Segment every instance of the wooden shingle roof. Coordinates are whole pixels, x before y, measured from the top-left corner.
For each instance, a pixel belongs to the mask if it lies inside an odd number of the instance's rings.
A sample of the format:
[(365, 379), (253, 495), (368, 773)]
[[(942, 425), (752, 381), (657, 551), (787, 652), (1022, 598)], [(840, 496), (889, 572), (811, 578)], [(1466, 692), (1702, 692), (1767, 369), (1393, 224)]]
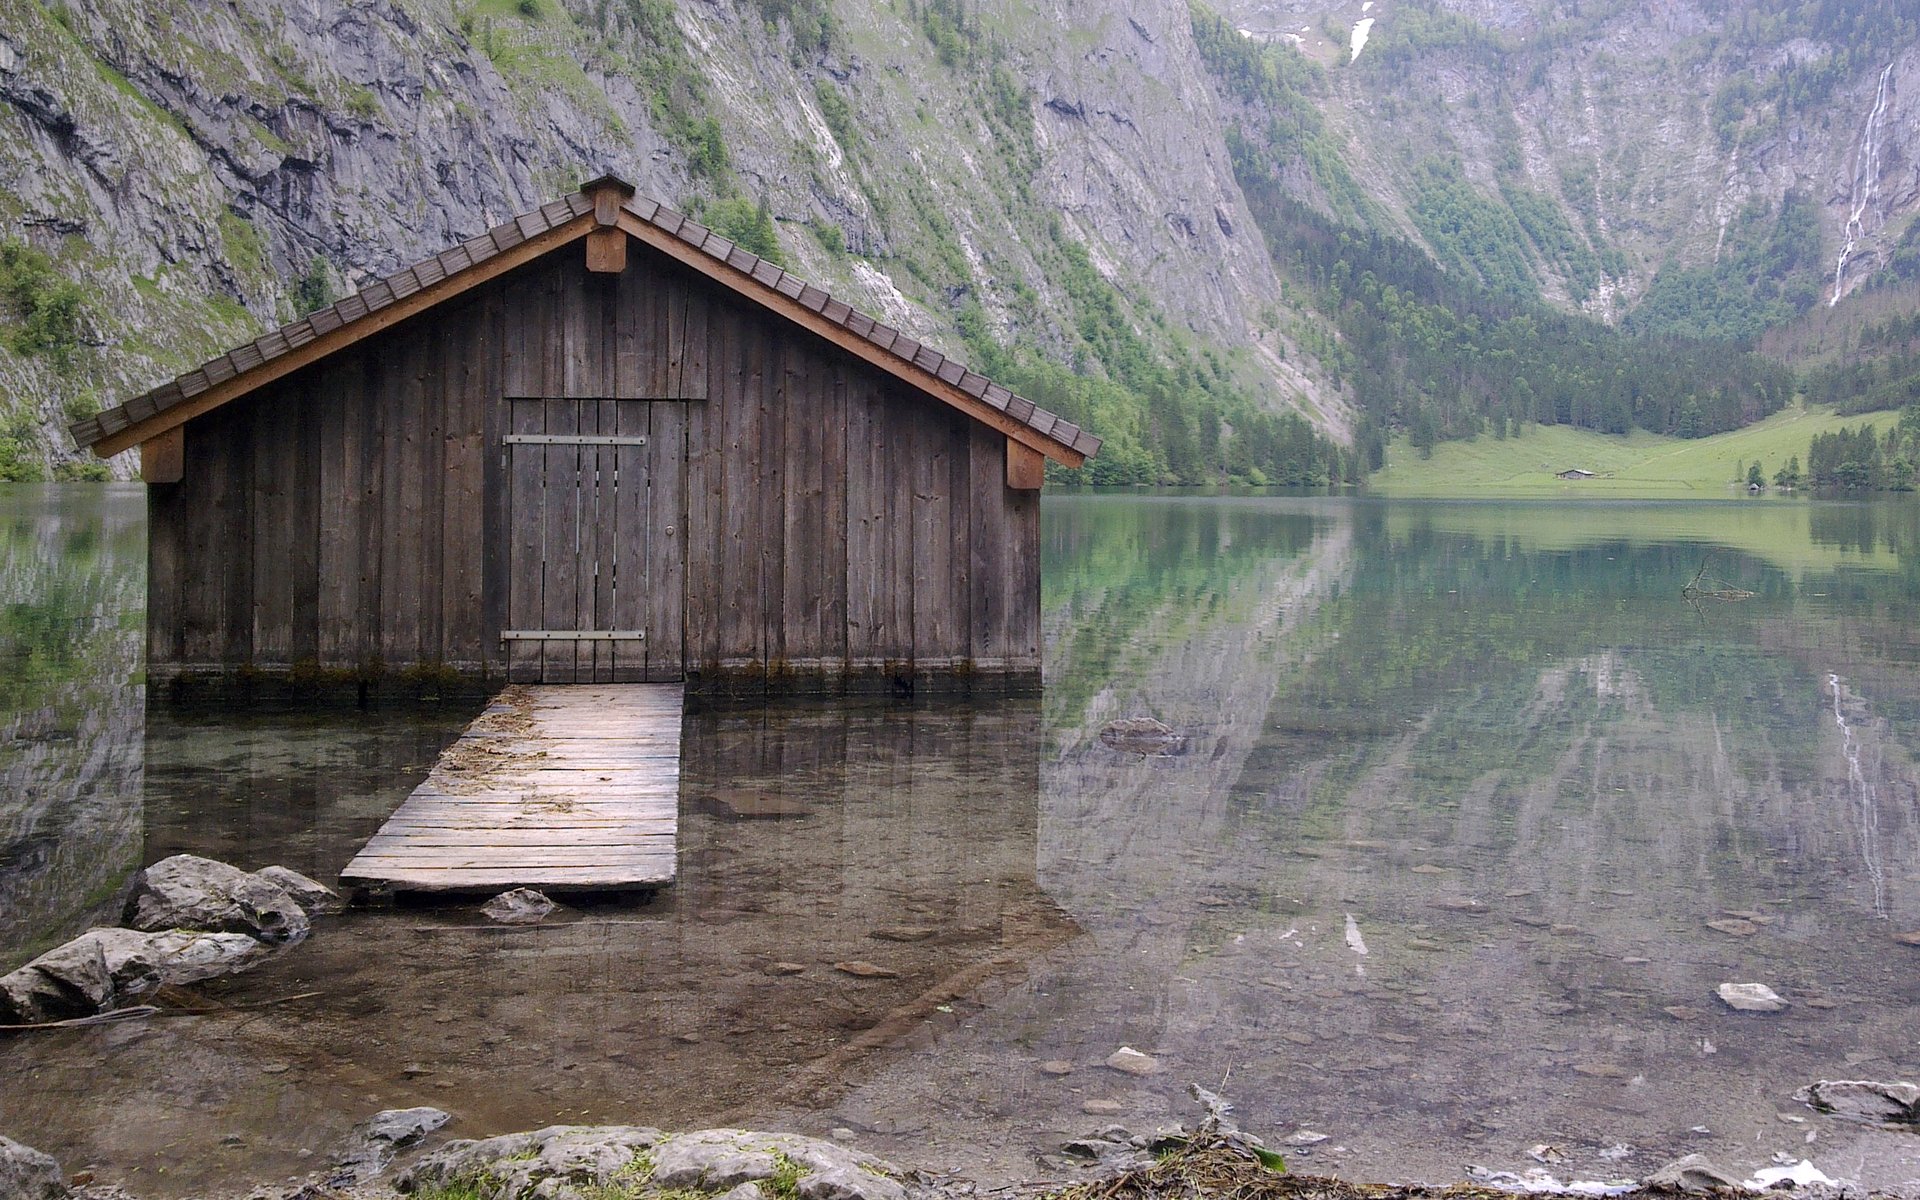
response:
[[(166, 431), (442, 301), (611, 224), (755, 302), (845, 346), (899, 378), (993, 426), (1064, 464), (1076, 467), (1098, 451), (1101, 439), (775, 265), (750, 253), (683, 214), (634, 194), (631, 187), (612, 177), (606, 177), (385, 278), (340, 301), (230, 351), (173, 380), (69, 427), (76, 442), (105, 458)], [(611, 198), (622, 199), (609, 220)]]

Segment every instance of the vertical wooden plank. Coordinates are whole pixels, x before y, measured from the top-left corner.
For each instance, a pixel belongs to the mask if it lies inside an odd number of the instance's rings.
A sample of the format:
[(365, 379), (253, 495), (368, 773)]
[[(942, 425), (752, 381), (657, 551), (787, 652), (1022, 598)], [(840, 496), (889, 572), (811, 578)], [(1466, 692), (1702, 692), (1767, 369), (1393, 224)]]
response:
[(665, 357), (660, 331), (664, 329), (665, 301), (649, 267), (637, 263), (615, 280), (613, 324), (615, 343), (612, 394), (621, 397), (657, 397), (665, 394), (660, 380), (664, 372), (655, 364)]
[[(182, 663), (182, 624), (184, 613), (184, 587), (191, 568), (187, 550), (193, 516), (191, 474), (183, 471), (182, 482), (150, 485), (146, 488), (148, 523), (147, 663), (151, 676), (163, 677)], [(199, 467), (192, 448), (186, 449), (188, 472)]]
[(884, 421), (875, 452), (883, 456), (887, 494), (884, 531), (889, 543), (886, 574), (881, 581), (888, 633), (885, 644), (886, 658), (897, 663), (901, 672), (909, 669), (915, 649), (915, 542), (920, 503), (916, 495), (919, 453), (915, 438), (916, 424), (910, 402), (901, 396), (898, 385), (884, 378), (879, 381), (879, 405)]
[(1008, 532), (1003, 588), (1006, 594), (1006, 646), (1018, 670), (1038, 681), (1041, 668), (1041, 531), (1039, 490), (1009, 490), (1004, 497)]
[(320, 501), (320, 457), (323, 417), (321, 410), (322, 394), (314, 381), (298, 388), (297, 407), (293, 424), (295, 453), (289, 474), (287, 511), (289, 516), (290, 626), (289, 658), (292, 664), (312, 664), (318, 662), (319, 598), (323, 583), (319, 573)]
[[(684, 551), (686, 578), (683, 643), (689, 669), (717, 663), (719, 642), (718, 562), (724, 535), (722, 514), (724, 430), (728, 398), (717, 394), (704, 402), (690, 404), (686, 410), (686, 457)], [(684, 382), (696, 362), (723, 361), (722, 323), (711, 320), (706, 293), (689, 289), (684, 274), (676, 273), (668, 286), (685, 299), (679, 368)], [(703, 581), (700, 586), (690, 586), (693, 580)], [(704, 390), (706, 368), (701, 369)]]
[(767, 542), (761, 504), (761, 434), (766, 378), (766, 339), (760, 324), (735, 303), (717, 306), (715, 315), (726, 328), (725, 356), (714, 367), (726, 397), (723, 474), (721, 505), (724, 535), (720, 565), (719, 658), (738, 667), (765, 663), (762, 552)]
[(482, 669), (485, 662), (485, 605), (484, 586), (487, 533), (485, 516), (487, 399), (482, 389), (488, 373), (486, 357), (492, 349), (482, 338), (488, 316), (484, 302), (477, 297), (440, 324), (440, 336), (444, 346), (440, 388), (445, 404), (440, 545), (441, 573), (439, 655), (444, 663), (462, 670)]
[(217, 605), (220, 652), (217, 661), (232, 667), (254, 662), (252, 604), (253, 564), (258, 549), (253, 540), (251, 473), (248, 466), (254, 446), (257, 404), (251, 400), (228, 406), (229, 416), (225, 423), (225, 461), (215, 505), (218, 519), (213, 570), (219, 575)]
[[(507, 578), (507, 615), (504, 627), (511, 630), (539, 629), (545, 614), (542, 565), (544, 554), (544, 451), (537, 445), (515, 444), (507, 447), (510, 497)], [(510, 681), (535, 683), (541, 676), (542, 654), (538, 642), (513, 641), (507, 644), (507, 670)], [(545, 403), (537, 399), (520, 399), (510, 402), (508, 424), (509, 432), (536, 434), (545, 432)]]
[(788, 367), (797, 354), (791, 333), (757, 311), (751, 315), (762, 350), (763, 374), (757, 393), (760, 413), (759, 476), (754, 492), (761, 509), (753, 530), (760, 567), (759, 620), (762, 624), (761, 660), (767, 670), (784, 670), (790, 657), (784, 624), (786, 580), (784, 548), (788, 504), (785, 445), (792, 379)]
[(318, 414), (317, 575), (323, 582), (316, 595), (316, 659), (323, 668), (337, 669), (357, 665), (352, 643), (361, 574), (357, 551), (357, 530), (353, 520), (357, 510), (360, 458), (348, 455), (350, 412), (358, 409), (343, 384), (352, 354), (320, 367), (311, 392)]
[(362, 349), (353, 365), (342, 374), (342, 385), (352, 394), (355, 404), (348, 417), (349, 456), (356, 464), (355, 546), (351, 549), (360, 573), (353, 624), (354, 664), (370, 671), (383, 657), (384, 585), (386, 514), (382, 499), (388, 484), (387, 457), (384, 452), (390, 398), (389, 371), (381, 357)]
[[(545, 464), (544, 496), (545, 528), (542, 570), (544, 581), (544, 620), (538, 628), (550, 630), (578, 629), (580, 584), (582, 479), (580, 446), (571, 444), (551, 444), (543, 447)], [(578, 644), (564, 640), (544, 643), (542, 678), (545, 682), (576, 682), (579, 678)], [(579, 401), (553, 398), (545, 403), (548, 435), (569, 435), (578, 433)]]
[[(944, 431), (947, 450), (947, 535), (950, 565), (942, 600), (943, 618), (940, 636), (943, 644), (941, 655), (953, 667), (966, 665), (971, 657), (968, 617), (972, 575), (970, 510), (968, 500), (971, 470), (971, 428), (975, 423), (965, 415), (941, 405), (927, 405), (936, 417), (934, 424)], [(949, 681), (949, 686), (964, 681), (958, 678)]]
[(783, 436), (779, 446), (783, 487), (779, 552), (780, 604), (769, 613), (770, 643), (776, 656), (786, 660), (790, 668), (819, 657), (822, 649), (818, 633), (822, 536), (818, 506), (822, 468), (820, 453), (822, 435), (813, 401), (809, 350), (788, 337), (780, 343), (779, 367), (782, 378), (778, 396)]
[(475, 332), (475, 351), (483, 368), (476, 387), (481, 408), (482, 534), (480, 657), (488, 673), (507, 670), (506, 651), (497, 636), (507, 625), (512, 533), (510, 525), (511, 486), (503, 437), (509, 425), (506, 382), (512, 346), (504, 289), (497, 285), (486, 288)]
[(287, 491), (295, 449), (292, 444), (295, 400), (287, 383), (265, 389), (247, 401), (255, 412), (251, 437), (239, 461), (250, 476), (252, 604), (250, 615), (254, 665), (281, 669), (289, 664), (291, 592)]
[(819, 460), (821, 465), (818, 504), (820, 515), (820, 550), (815, 572), (820, 590), (817, 623), (821, 659), (845, 661), (848, 645), (847, 613), (848, 603), (848, 374), (853, 368), (843, 361), (826, 359), (815, 353), (813, 402), (820, 407), (808, 418), (820, 429)]
[[(608, 572), (598, 608), (602, 628), (626, 630), (645, 629), (646, 552), (645, 543), (647, 534), (645, 457), (651, 447), (617, 446), (605, 448), (602, 460), (612, 485), (611, 504), (604, 504), (600, 570)], [(610, 643), (605, 646), (604, 665), (611, 682), (636, 682), (644, 679), (648, 647), (644, 641)], [(603, 402), (601, 432), (623, 437), (647, 436), (648, 404), (630, 400)]]
[(687, 293), (684, 351), (673, 396), (677, 398), (707, 399), (712, 387), (712, 373), (716, 360), (715, 345), (709, 333), (720, 304), (716, 287), (683, 271), (678, 271), (680, 285)]
[[(591, 500), (592, 519), (585, 540), (592, 545), (592, 581), (589, 615), (594, 629), (620, 629), (618, 605), (617, 590), (625, 581), (622, 577), (634, 567), (620, 552), (622, 527), (644, 522), (644, 517), (632, 510), (627, 494), (641, 482), (620, 469), (618, 446), (590, 447), (594, 467)], [(620, 647), (611, 641), (592, 644), (593, 682), (613, 682)], [(618, 435), (621, 407), (634, 407), (633, 403), (604, 399), (589, 403), (596, 411), (595, 429), (599, 434)], [(629, 652), (638, 650), (644, 653), (643, 647), (629, 647)], [(643, 485), (638, 496), (644, 501)]]
[(414, 662), (443, 664), (444, 568), (443, 538), (447, 471), (448, 386), (447, 381), (448, 323), (431, 318), (412, 333), (419, 347), (416, 359), (418, 378), (411, 394), (417, 397), (414, 422), (420, 428), (411, 466), (419, 481), (417, 518), (420, 576), (417, 602), (419, 626)]
[(644, 582), (638, 605), (647, 635), (645, 676), (649, 681), (666, 682), (683, 679), (685, 667), (686, 542), (687, 424), (691, 411), (702, 406), (671, 401), (631, 407), (647, 410), (650, 427), (646, 479), (646, 529), (642, 538), (643, 568), (640, 576)]
[(947, 434), (947, 425), (928, 403), (896, 393), (893, 402), (898, 408), (917, 407), (911, 426), (910, 459), (911, 497), (910, 522), (913, 532), (913, 644), (915, 661), (943, 658), (951, 649), (947, 583), (954, 568), (950, 528), (951, 504), (949, 466), (952, 451)]
[(883, 460), (876, 452), (875, 444), (880, 431), (875, 391), (870, 373), (856, 368), (848, 374), (846, 397), (846, 612), (848, 672), (883, 656), (884, 614), (879, 584), (885, 572), (889, 543), (884, 534), (887, 495), (882, 467)]
[(379, 350), (381, 406), (386, 416), (382, 453), (388, 482), (381, 492), (383, 527), (381, 566), (381, 610), (382, 654), (388, 669), (401, 669), (422, 662), (421, 637), (426, 545), (422, 525), (423, 498), (426, 482), (422, 477), (423, 439), (429, 435), (423, 417), (426, 343), (417, 331), (403, 329), (385, 340)]
[(968, 610), (968, 650), (977, 670), (988, 672), (1004, 670), (1012, 654), (1008, 638), (1008, 556), (1013, 535), (1009, 525), (1005, 471), (1005, 436), (985, 426), (969, 421), (969, 477), (967, 491), (970, 563)]

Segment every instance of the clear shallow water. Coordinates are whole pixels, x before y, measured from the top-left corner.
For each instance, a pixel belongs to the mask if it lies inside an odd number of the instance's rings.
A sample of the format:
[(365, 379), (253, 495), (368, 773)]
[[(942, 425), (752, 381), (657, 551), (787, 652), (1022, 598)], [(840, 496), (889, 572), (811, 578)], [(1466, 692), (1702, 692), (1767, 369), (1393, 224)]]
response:
[[(1920, 508), (1905, 505), (1513, 505), (1128, 496), (1049, 496), (1045, 512), (1048, 691), (1041, 701), (974, 705), (805, 704), (692, 712), (685, 736), (681, 883), (652, 905), (594, 905), (554, 928), (482, 928), (470, 908), (363, 910), (323, 923), (312, 941), (256, 972), (204, 989), (231, 1010), (0, 1041), (0, 1130), (148, 1194), (182, 1194), (310, 1168), (352, 1123), (378, 1107), (438, 1103), (468, 1136), (570, 1120), (855, 1129), (862, 1146), (916, 1164), (1003, 1178), (1058, 1174), (1057, 1143), (1114, 1120), (1138, 1129), (1192, 1116), (1190, 1081), (1227, 1092), (1257, 1131), (1328, 1133), (1296, 1165), (1369, 1178), (1459, 1179), (1464, 1162), (1520, 1170), (1541, 1141), (1564, 1151), (1563, 1177), (1633, 1176), (1692, 1149), (1747, 1170), (1783, 1150), (1881, 1186), (1920, 1178), (1920, 1138), (1862, 1131), (1806, 1112), (1789, 1095), (1813, 1078), (1920, 1076), (1920, 954), (1891, 935), (1919, 928)], [(360, 714), (147, 709), (138, 684), (139, 493), (70, 488), (0, 492), (0, 661), (60, 664), (0, 686), (0, 965), (87, 924), (132, 867), (182, 849), (331, 876), (472, 714), (461, 705)], [(1108, 720), (1154, 715), (1188, 735), (1186, 754), (1140, 759), (1099, 742)], [(1767, 982), (1794, 1004), (1781, 1015), (1735, 1015), (1712, 995), (1727, 980)], [(1678, 593), (1703, 564), (1748, 599), (1686, 603)], [(1098, 1065), (1122, 1044), (1155, 1054), (1163, 1070), (1141, 1080)], [(1744, 937), (1708, 927), (1731, 910), (1769, 918)], [(859, 980), (831, 966), (857, 958), (899, 974)]]

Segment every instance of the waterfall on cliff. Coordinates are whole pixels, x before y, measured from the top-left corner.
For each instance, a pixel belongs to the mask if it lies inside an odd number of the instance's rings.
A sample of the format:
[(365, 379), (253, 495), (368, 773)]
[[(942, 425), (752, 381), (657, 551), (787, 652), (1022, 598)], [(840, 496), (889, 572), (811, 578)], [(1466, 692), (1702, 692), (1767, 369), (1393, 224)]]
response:
[(1850, 186), (1850, 215), (1844, 233), (1843, 245), (1836, 264), (1834, 287), (1828, 306), (1836, 305), (1841, 297), (1846, 266), (1859, 242), (1866, 234), (1866, 219), (1873, 213), (1881, 170), (1882, 128), (1887, 108), (1893, 64), (1890, 63), (1880, 74), (1873, 104), (1869, 112), (1855, 159)]

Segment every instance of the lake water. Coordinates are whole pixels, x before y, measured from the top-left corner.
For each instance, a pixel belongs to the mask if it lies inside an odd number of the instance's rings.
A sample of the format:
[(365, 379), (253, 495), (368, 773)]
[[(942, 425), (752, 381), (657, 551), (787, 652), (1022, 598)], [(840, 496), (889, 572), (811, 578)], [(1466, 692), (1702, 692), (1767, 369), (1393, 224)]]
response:
[[(1189, 1083), (1224, 1092), (1269, 1141), (1312, 1130), (1327, 1140), (1286, 1149), (1296, 1168), (1374, 1179), (1458, 1181), (1467, 1165), (1526, 1170), (1531, 1146), (1555, 1146), (1561, 1178), (1634, 1177), (1692, 1150), (1746, 1173), (1783, 1153), (1879, 1187), (1920, 1180), (1920, 1138), (1836, 1123), (1790, 1098), (1813, 1079), (1920, 1077), (1920, 949), (1895, 940), (1920, 924), (1920, 508), (1911, 503), (1484, 504), (1131, 495), (1049, 495), (1044, 510), (1047, 693), (1037, 702), (792, 704), (693, 710), (685, 731), (681, 881), (652, 903), (597, 903), (533, 930), (486, 926), (469, 906), (364, 910), (321, 921), (312, 940), (255, 972), (201, 988), (213, 1011), (0, 1039), (0, 1131), (147, 1196), (187, 1195), (314, 1169), (355, 1121), (382, 1107), (437, 1104), (465, 1137), (566, 1121), (852, 1130), (858, 1145), (905, 1163), (997, 1180), (1064, 1175), (1059, 1143), (1113, 1122), (1139, 1131), (1195, 1117)], [(136, 867), (179, 850), (331, 877), (419, 779), (475, 706), (311, 712), (189, 710), (146, 704), (138, 663), (144, 543), (138, 489), (79, 486), (0, 489), (0, 969), (112, 913), (118, 888)], [(1184, 753), (1144, 758), (1103, 744), (1101, 728), (1130, 715), (1160, 718), (1186, 737)], [(1765, 982), (1792, 1004), (1781, 1014), (1736, 1014), (1714, 996), (1728, 982)], [(1122, 1045), (1156, 1057), (1157, 1073), (1135, 1078), (1100, 1065)], [(897, 973), (860, 979), (832, 967), (852, 959)]]

